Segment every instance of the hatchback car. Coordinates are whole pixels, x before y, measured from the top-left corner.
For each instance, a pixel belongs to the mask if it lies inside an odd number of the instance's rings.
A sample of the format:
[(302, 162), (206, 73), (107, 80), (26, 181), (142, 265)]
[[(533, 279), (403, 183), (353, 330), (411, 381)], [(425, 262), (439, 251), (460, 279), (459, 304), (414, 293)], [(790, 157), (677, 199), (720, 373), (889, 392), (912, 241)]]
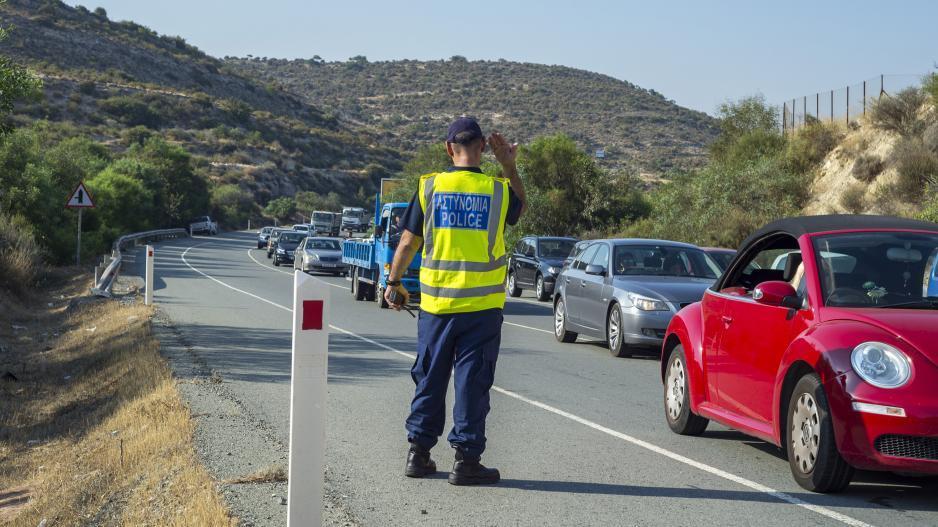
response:
[(306, 237), (295, 250), (294, 268), (306, 272), (319, 272), (330, 273), (337, 276), (348, 272), (348, 264), (342, 262), (342, 240), (337, 238), (321, 237)]
[(556, 279), (563, 267), (563, 261), (572, 251), (577, 241), (575, 238), (559, 237), (540, 237), (530, 236), (521, 239), (516, 245), (508, 261), (506, 289), (510, 296), (517, 297), (521, 295), (523, 288), (533, 288), (538, 300), (544, 301), (549, 299), (554, 290)]
[(285, 231), (279, 236), (273, 258), (275, 266), (280, 266), (281, 264), (288, 263), (292, 264), (294, 261), (294, 255), (297, 248), (303, 240), (307, 237), (306, 233), (298, 231)]
[[(665, 417), (673, 432), (688, 435), (702, 434), (710, 419), (784, 448), (795, 480), (806, 490), (832, 493), (848, 487), (855, 469), (938, 474), (938, 345), (938, 298), (932, 292), (933, 263), (938, 259), (938, 224), (889, 217), (840, 215), (793, 218), (771, 223), (749, 237), (728, 269), (700, 301), (684, 309), (671, 321), (662, 351)], [(783, 269), (772, 268), (780, 255), (786, 255)]]
[(660, 349), (669, 321), (683, 307), (699, 300), (721, 271), (715, 262), (696, 246), (672, 241), (637, 239), (616, 239), (593, 241), (558, 278), (558, 290), (554, 297), (555, 336), (560, 342), (573, 342), (580, 334), (605, 339), (612, 355), (619, 357), (631, 356), (637, 347), (652, 347)]

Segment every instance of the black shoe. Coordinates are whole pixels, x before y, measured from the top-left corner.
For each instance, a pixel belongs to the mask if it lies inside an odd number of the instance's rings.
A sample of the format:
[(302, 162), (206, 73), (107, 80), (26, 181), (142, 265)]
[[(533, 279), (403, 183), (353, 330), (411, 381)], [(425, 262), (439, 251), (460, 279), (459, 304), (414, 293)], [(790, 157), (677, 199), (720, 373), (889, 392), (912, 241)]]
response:
[(456, 459), (448, 479), (449, 483), (453, 485), (472, 485), (495, 484), (500, 481), (500, 474), (498, 470), (493, 468), (488, 468), (482, 465), (478, 459), (472, 460), (464, 459), (457, 450)]
[(419, 478), (437, 473), (437, 468), (435, 462), (431, 459), (429, 451), (415, 444), (411, 444), (408, 454), (405, 470), (405, 476), (413, 478)]

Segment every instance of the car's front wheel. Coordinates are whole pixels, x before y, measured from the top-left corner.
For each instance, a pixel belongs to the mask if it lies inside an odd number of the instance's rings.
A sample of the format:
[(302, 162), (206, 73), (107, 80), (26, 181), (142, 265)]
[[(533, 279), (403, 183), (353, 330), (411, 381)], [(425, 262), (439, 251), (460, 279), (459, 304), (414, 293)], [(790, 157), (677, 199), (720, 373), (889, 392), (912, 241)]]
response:
[(280, 266), (280, 262), (279, 258), (274, 258), (274, 264), (277, 268), (278, 267)]
[(576, 341), (578, 334), (566, 329), (566, 309), (563, 297), (562, 297), (557, 300), (554, 309), (555, 337), (558, 341), (566, 343), (571, 343)]
[(694, 414), (691, 410), (689, 400), (689, 384), (686, 358), (682, 346), (678, 345), (672, 352), (668, 359), (664, 389), (664, 403), (667, 422), (672, 431), (678, 434), (695, 436), (703, 433), (708, 426), (709, 420)]
[(793, 477), (800, 486), (812, 492), (827, 493), (841, 492), (850, 484), (854, 470), (843, 458), (838, 451), (834, 436), (832, 418), (824, 389), (818, 376), (814, 373), (809, 373), (801, 378), (796, 385), (789, 400), (786, 424), (786, 448)]
[(609, 310), (607, 320), (607, 342), (610, 352), (613, 356), (623, 358), (632, 356), (630, 349), (624, 342), (624, 336), (622, 320), (622, 314), (618, 304), (613, 304)]
[(542, 301), (546, 301), (548, 298), (548, 294), (546, 291), (544, 280), (542, 275), (538, 274), (536, 279), (535, 288), (536, 296), (537, 300)]
[(514, 297), (519, 297), (522, 291), (517, 285), (515, 274), (514, 272), (509, 272), (507, 281), (506, 286), (506, 290), (509, 296)]

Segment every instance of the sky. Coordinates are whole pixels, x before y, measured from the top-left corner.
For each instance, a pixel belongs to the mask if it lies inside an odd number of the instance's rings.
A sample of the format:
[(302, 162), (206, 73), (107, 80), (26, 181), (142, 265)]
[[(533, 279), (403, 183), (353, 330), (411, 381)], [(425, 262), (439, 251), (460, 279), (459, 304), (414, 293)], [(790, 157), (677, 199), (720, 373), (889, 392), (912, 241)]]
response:
[(692, 1), (647, 0), (643, 1), (475, 1), (275, 0), (68, 0), (68, 4), (105, 8), (111, 20), (132, 20), (166, 35), (179, 35), (211, 55), (306, 58), (318, 55), (331, 62), (362, 54), (372, 61), (402, 59), (444, 59), (459, 54), (471, 60), (509, 60), (570, 66), (606, 74), (658, 92), (684, 106), (715, 115), (720, 103), (761, 92), (771, 104), (852, 84), (880, 75), (921, 75), (934, 70), (938, 57), (938, 2), (930, 0), (893, 1), (812, 1), (790, 0), (785, 2), (696, 0)]

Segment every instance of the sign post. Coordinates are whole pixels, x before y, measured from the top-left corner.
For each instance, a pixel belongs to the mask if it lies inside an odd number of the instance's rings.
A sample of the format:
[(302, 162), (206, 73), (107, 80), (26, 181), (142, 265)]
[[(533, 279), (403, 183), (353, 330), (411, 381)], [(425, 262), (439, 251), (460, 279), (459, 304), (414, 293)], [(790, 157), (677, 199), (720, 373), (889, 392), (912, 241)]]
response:
[(84, 208), (94, 208), (95, 206), (92, 196), (85, 187), (83, 182), (79, 182), (76, 188), (70, 195), (66, 203), (66, 208), (78, 208), (78, 214), (77, 242), (76, 247), (76, 266), (80, 266), (81, 250), (81, 236), (82, 214)]
[(145, 305), (150, 306), (153, 301), (154, 267), (154, 251), (153, 246), (147, 244), (146, 249), (145, 276)]
[(300, 271), (295, 271), (294, 276), (292, 363), (290, 410), (290, 429), (287, 526), (294, 527), (321, 525), (323, 490), (323, 463), (325, 443), (325, 420), (327, 389), (328, 335), (330, 307), (328, 285)]

